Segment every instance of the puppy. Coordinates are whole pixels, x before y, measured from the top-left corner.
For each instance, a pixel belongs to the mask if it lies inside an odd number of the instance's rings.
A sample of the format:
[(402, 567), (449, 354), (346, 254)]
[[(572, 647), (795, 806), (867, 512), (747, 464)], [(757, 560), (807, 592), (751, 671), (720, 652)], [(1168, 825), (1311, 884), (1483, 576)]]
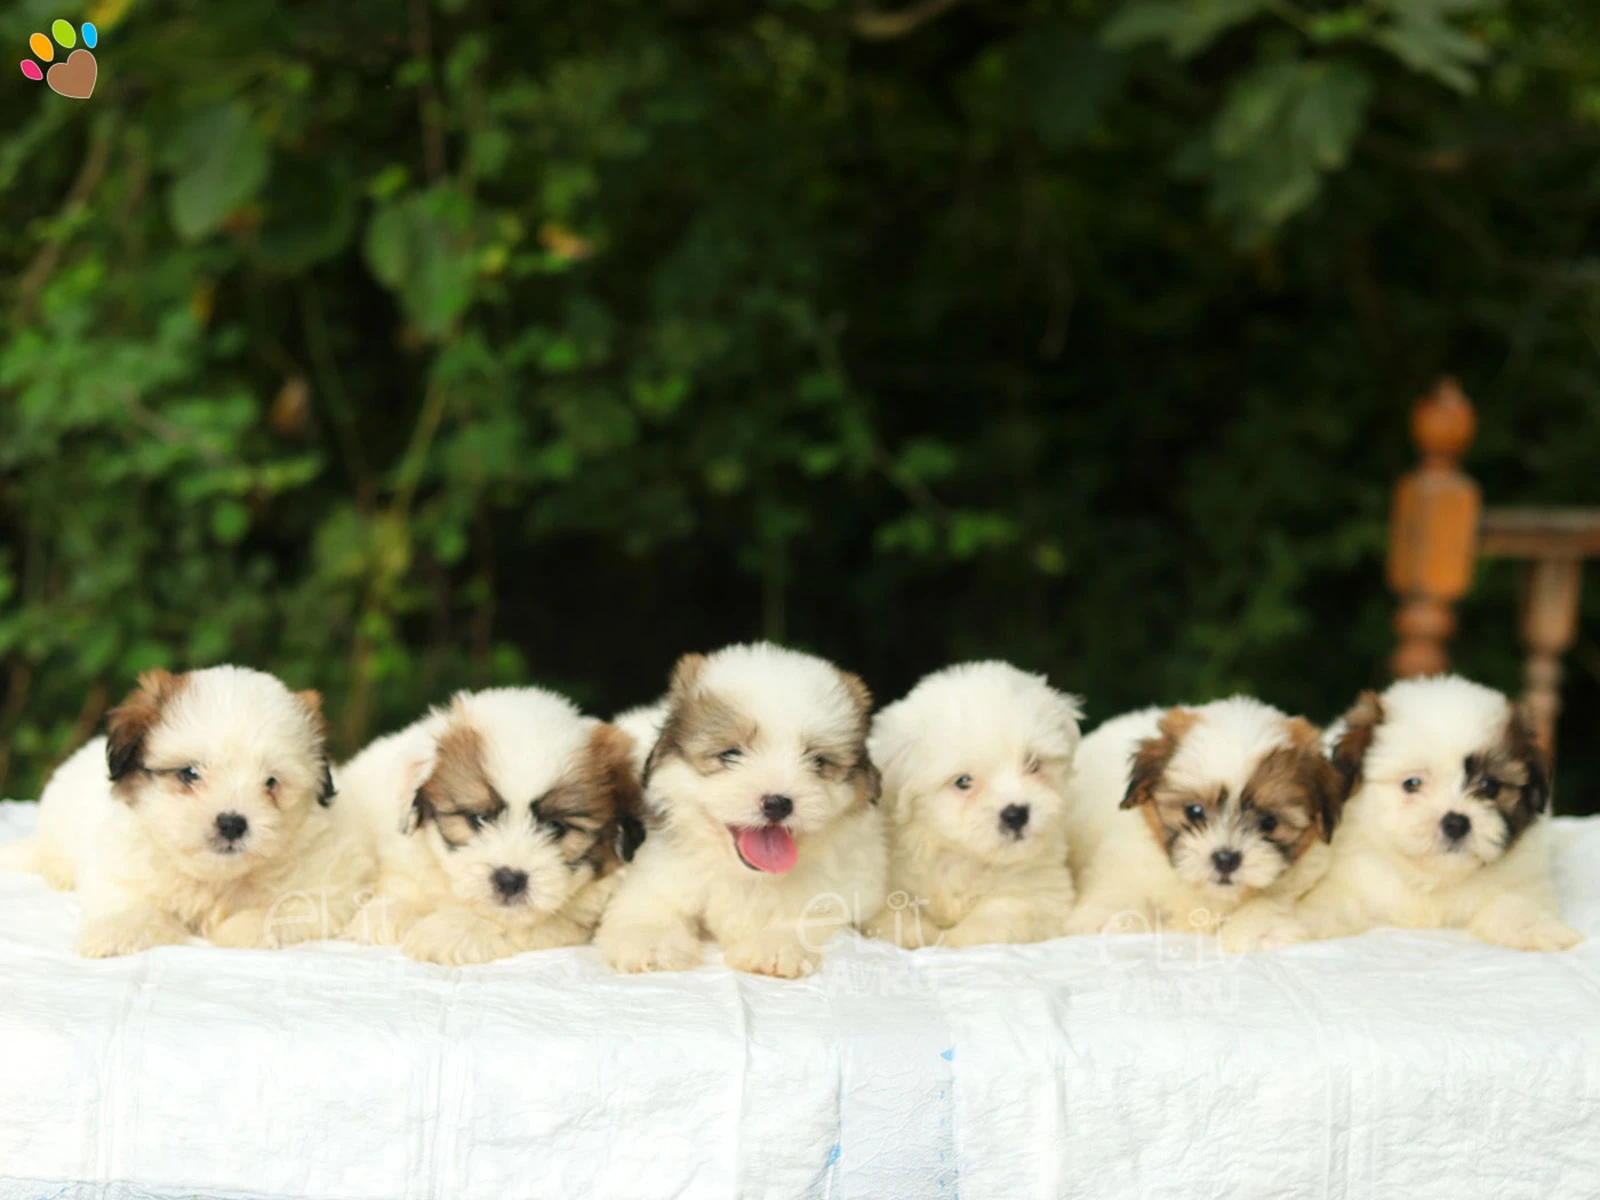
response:
[(1050, 688), (1045, 679), (998, 661), (955, 665), (925, 677), (906, 697), (883, 710), (874, 721), (868, 749), (881, 770), (890, 840), (890, 904), (871, 925), (868, 932), (907, 947), (1037, 941), (1061, 935), (1075, 896), (1066, 858), (1066, 793), (1079, 740), (1080, 701)]
[(880, 781), (866, 747), (871, 697), (863, 681), (823, 660), (768, 644), (732, 646), (710, 655), (688, 654), (675, 667), (666, 704), (666, 718), (646, 764), (646, 805), (653, 823), (650, 835), (600, 923), (595, 941), (611, 965), (626, 972), (687, 969), (701, 960), (700, 928), (722, 944), (730, 968), (791, 978), (815, 969), (824, 941), (840, 928), (874, 916), (884, 903), (887, 853), (877, 801)]
[(1085, 933), (1158, 926), (1186, 932), (1219, 931), (1223, 950), (1235, 952), (1306, 941), (1311, 934), (1294, 914), (1294, 903), (1324, 874), (1330, 858), (1328, 843), (1339, 817), (1342, 783), (1322, 749), (1317, 728), (1252, 699), (1237, 697), (1200, 706), (1144, 711), (1114, 719), (1085, 738), (1079, 751), (1069, 826), (1069, 857), (1081, 890), (1080, 904), (1068, 922), (1070, 932)]
[(221, 946), (264, 947), (335, 935), (354, 912), (354, 893), (369, 882), (374, 863), (370, 849), (334, 799), (317, 692), (293, 694), (271, 675), (232, 665), (178, 674), (153, 669), (108, 717), (106, 735), (83, 746), (52, 776), (41, 797), (37, 838), (22, 851), (54, 887), (79, 889), (83, 913), (77, 948), (86, 957), (118, 956), (200, 935)]
[(409, 728), (374, 742), (336, 773), (339, 786), (370, 831), (378, 850), (380, 873), (375, 895), (346, 930), (352, 940), (399, 945), (413, 959), (451, 965), (479, 963), (533, 949), (587, 943), (616, 881), (618, 869), (631, 858), (643, 838), (639, 785), (630, 761), (632, 740), (617, 728), (582, 715), (565, 697), (531, 687), (464, 693)]
[(1301, 905), (1306, 920), (1330, 937), (1382, 926), (1464, 929), (1483, 940), (1516, 949), (1551, 951), (1575, 946), (1582, 936), (1562, 922), (1550, 870), (1546, 813), (1549, 794), (1547, 767), (1526, 723), (1504, 694), (1452, 676), (1397, 682), (1381, 695), (1365, 692), (1333, 732), (1333, 762), (1353, 785), (1344, 821), (1333, 843), (1332, 867)]

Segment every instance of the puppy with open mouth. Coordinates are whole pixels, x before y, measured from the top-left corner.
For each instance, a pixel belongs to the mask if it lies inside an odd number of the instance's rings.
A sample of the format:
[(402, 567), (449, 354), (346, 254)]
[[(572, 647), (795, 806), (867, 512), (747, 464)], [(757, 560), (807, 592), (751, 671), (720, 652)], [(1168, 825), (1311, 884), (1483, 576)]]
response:
[(1071, 933), (1138, 931), (1218, 932), (1225, 952), (1253, 950), (1308, 940), (1312, 934), (1295, 915), (1295, 903), (1323, 874), (1331, 858), (1328, 843), (1338, 820), (1344, 786), (1322, 749), (1319, 729), (1250, 698), (1236, 697), (1199, 706), (1144, 710), (1110, 721), (1085, 738), (1079, 750), (1069, 825), (1069, 857), (1080, 888), (1080, 903), (1068, 922)]
[(367, 823), (378, 849), (381, 870), (374, 897), (351, 922), (346, 936), (356, 941), (399, 944), (408, 958), (448, 965), (476, 964), (534, 949), (587, 943), (625, 864), (643, 840), (639, 784), (631, 762), (632, 741), (622, 730), (581, 714), (565, 697), (528, 686), (462, 694), (414, 725), (371, 744), (336, 773), (341, 790)]
[(1366, 691), (1331, 734), (1333, 762), (1353, 785), (1326, 876), (1302, 903), (1303, 916), (1326, 936), (1353, 934), (1379, 926), (1464, 929), (1484, 941), (1527, 951), (1562, 951), (1583, 939), (1562, 921), (1549, 863), (1548, 828), (1549, 777), (1545, 758), (1522, 715), (1502, 693), (1452, 675), (1396, 683), (1381, 695)]
[(370, 847), (333, 793), (317, 692), (292, 693), (272, 675), (232, 665), (176, 674), (154, 669), (140, 676), (137, 686), (107, 717), (106, 735), (88, 742), (59, 768), (42, 791), (37, 838), (7, 851), (59, 888), (78, 888), (83, 911), (77, 949), (85, 957), (120, 956), (200, 935), (220, 946), (267, 947), (336, 936), (354, 911), (354, 894), (369, 882), (374, 863)]
[(884, 806), (891, 837), (890, 902), (869, 927), (870, 933), (910, 949), (936, 944), (955, 947), (996, 942), (1031, 942), (1061, 935), (1075, 898), (1066, 849), (1066, 793), (1079, 740), (1079, 701), (1050, 687), (1046, 680), (999, 661), (956, 665), (927, 676), (904, 698), (879, 712), (868, 746), (883, 775)]
[(700, 928), (722, 945), (727, 964), (737, 970), (794, 978), (816, 968), (824, 941), (840, 929), (875, 915), (884, 901), (887, 854), (877, 800), (880, 780), (866, 748), (871, 696), (861, 679), (819, 658), (764, 643), (682, 657), (674, 670), (660, 732), (646, 763), (646, 800), (652, 831), (603, 918), (594, 941), (613, 966), (627, 972), (686, 969), (701, 961)]

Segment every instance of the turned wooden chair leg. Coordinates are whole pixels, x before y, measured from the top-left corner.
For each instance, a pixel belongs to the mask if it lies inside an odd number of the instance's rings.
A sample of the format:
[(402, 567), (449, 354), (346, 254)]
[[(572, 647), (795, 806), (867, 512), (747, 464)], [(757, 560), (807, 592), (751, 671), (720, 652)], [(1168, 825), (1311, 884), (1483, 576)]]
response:
[(1562, 658), (1575, 642), (1581, 594), (1582, 561), (1572, 557), (1550, 557), (1534, 560), (1527, 573), (1523, 595), (1522, 639), (1527, 649), (1524, 702), (1541, 747), (1553, 758), (1556, 726), (1560, 710), (1560, 685), (1563, 672)]
[(1477, 527), (1482, 498), (1476, 484), (1458, 468), (1475, 432), (1475, 412), (1453, 379), (1445, 379), (1415, 405), (1412, 415), (1412, 437), (1423, 457), (1420, 465), (1400, 480), (1395, 491), (1391, 516), (1387, 572), (1390, 585), (1402, 603), (1393, 625), (1400, 639), (1390, 663), (1395, 677), (1404, 678), (1441, 673), (1448, 668), (1447, 644), (1456, 627), (1452, 604), (1468, 590), (1475, 565)]

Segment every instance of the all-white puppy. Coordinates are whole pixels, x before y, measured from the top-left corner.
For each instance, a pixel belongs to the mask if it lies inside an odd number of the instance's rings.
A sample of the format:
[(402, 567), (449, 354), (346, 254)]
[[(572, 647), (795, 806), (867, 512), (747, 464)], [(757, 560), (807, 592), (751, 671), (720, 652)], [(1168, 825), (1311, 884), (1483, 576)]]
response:
[(1043, 676), (1031, 675), (1001, 661), (954, 665), (925, 677), (906, 697), (882, 710), (874, 721), (868, 749), (883, 775), (884, 806), (890, 831), (890, 897), (868, 932), (907, 947), (1037, 941), (1061, 935), (1075, 896), (1067, 863), (1066, 794), (1079, 741), (1080, 701), (1051, 688)]
[(174, 675), (158, 669), (143, 674), (131, 695), (108, 715), (106, 736), (85, 744), (54, 774), (42, 794), (37, 838), (7, 856), (22, 858), (56, 887), (79, 889), (83, 914), (77, 949), (86, 957), (117, 956), (200, 935), (221, 946), (264, 947), (336, 935), (354, 913), (354, 894), (369, 883), (374, 863), (370, 848), (341, 804), (334, 804), (317, 692), (292, 693), (272, 675), (231, 665)]
[(381, 869), (375, 897), (352, 921), (346, 935), (361, 942), (398, 943), (410, 958), (452, 965), (479, 963), (534, 949), (587, 943), (624, 865), (643, 839), (640, 788), (630, 760), (632, 740), (617, 728), (581, 714), (565, 697), (529, 686), (460, 694), (416, 724), (371, 744), (336, 773), (341, 793), (362, 815), (378, 848)]
[(1355, 786), (1333, 845), (1333, 862), (1326, 876), (1302, 903), (1302, 916), (1325, 936), (1345, 935), (1384, 925), (1414, 928), (1460, 928), (1490, 942), (1522, 950), (1561, 951), (1583, 939), (1562, 921), (1550, 869), (1546, 813), (1549, 791), (1547, 767), (1527, 724), (1504, 694), (1455, 676), (1398, 682), (1381, 695), (1365, 692), (1332, 734), (1334, 763)]
[(1331, 856), (1327, 842), (1337, 822), (1343, 793), (1341, 781), (1321, 748), (1319, 729), (1251, 698), (1237, 697), (1200, 706), (1145, 710), (1110, 721), (1085, 738), (1079, 750), (1069, 829), (1069, 854), (1081, 899), (1068, 924), (1070, 932), (1147, 931), (1154, 927), (1183, 932), (1219, 932), (1224, 950), (1235, 952), (1305, 941), (1311, 934), (1294, 915), (1294, 903), (1324, 874)]
[(871, 697), (862, 680), (821, 659), (768, 644), (732, 646), (710, 655), (687, 654), (675, 668), (667, 700), (667, 716), (647, 762), (645, 783), (652, 831), (599, 925), (595, 941), (613, 967), (628, 972), (687, 969), (701, 960), (700, 928), (722, 944), (729, 967), (788, 978), (807, 973), (818, 963), (823, 943), (837, 930), (875, 915), (884, 901), (887, 853), (877, 800), (880, 782), (866, 747)]

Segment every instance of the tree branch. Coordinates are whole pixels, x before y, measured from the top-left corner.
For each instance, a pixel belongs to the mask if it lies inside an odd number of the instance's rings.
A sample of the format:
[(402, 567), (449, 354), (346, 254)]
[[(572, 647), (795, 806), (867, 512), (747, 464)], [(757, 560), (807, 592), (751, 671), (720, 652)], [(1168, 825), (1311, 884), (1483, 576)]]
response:
[(902, 38), (960, 4), (964, 0), (919, 0), (906, 8), (890, 12), (873, 9), (864, 9), (851, 17), (851, 28), (856, 35), (867, 40), (887, 41)]

